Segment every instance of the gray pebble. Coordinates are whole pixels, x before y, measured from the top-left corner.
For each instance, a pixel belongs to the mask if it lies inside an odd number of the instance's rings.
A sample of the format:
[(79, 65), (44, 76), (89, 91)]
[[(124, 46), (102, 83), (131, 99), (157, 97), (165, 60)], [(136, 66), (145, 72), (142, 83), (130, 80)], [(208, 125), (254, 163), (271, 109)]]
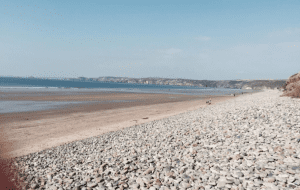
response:
[(299, 167), (300, 157), (299, 133), (300, 121), (300, 101), (285, 97), (279, 97), (281, 92), (275, 91), (268, 91), (250, 95), (246, 95), (214, 105), (163, 119), (150, 122), (67, 144), (18, 158), (15, 162), (25, 164), (25, 181), (30, 182), (32, 189), (38, 188), (41, 182), (38, 178), (45, 179), (46, 189), (124, 189), (192, 189), (197, 186), (206, 189), (216, 189), (220, 188), (229, 189), (259, 189), (263, 186), (272, 189), (294, 188), (300, 185), (300, 171)]

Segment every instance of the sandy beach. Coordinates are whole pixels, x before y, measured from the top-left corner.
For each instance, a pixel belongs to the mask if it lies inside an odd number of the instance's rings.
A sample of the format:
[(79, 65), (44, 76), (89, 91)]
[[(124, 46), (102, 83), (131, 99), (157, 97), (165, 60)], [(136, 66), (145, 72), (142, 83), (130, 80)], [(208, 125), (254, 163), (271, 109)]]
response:
[[(112, 131), (116, 131), (128, 127), (179, 114), (185, 112), (198, 109), (198, 108), (208, 106), (205, 102), (209, 99), (205, 96), (174, 95), (170, 94), (148, 94), (126, 93), (87, 93), (72, 95), (54, 94), (27, 94), (15, 96), (2, 96), (2, 100), (22, 100), (45, 101), (77, 101), (122, 100), (135, 100), (135, 102), (111, 103), (108, 104), (94, 103), (81, 104), (76, 106), (73, 105), (58, 109), (30, 112), (0, 114), (2, 139), (1, 146), (2, 148), (1, 157), (6, 158), (12, 158), (22, 156), (64, 144), (83, 139), (103, 134)], [(216, 96), (212, 98), (212, 105), (237, 97), (223, 96)]]

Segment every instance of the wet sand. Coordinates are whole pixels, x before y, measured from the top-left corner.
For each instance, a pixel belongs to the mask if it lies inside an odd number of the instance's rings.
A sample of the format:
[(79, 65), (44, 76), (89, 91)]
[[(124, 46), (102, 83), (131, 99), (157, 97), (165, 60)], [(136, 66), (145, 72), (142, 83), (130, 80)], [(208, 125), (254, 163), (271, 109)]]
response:
[[(128, 127), (156, 120), (205, 107), (210, 106), (205, 103), (208, 99), (207, 96), (198, 96), (165, 94), (150, 94), (124, 93), (90, 92), (67, 94), (56, 93), (40, 95), (39, 93), (14, 95), (0, 92), (0, 100), (21, 100), (44, 101), (87, 101), (120, 100), (135, 100), (135, 102), (105, 103), (91, 103), (65, 106), (58, 109), (30, 112), (10, 113), (0, 114), (1, 143), (1, 158), (14, 158), (36, 152), (75, 141), (103, 134), (112, 131), (116, 131)], [(212, 105), (236, 97), (228, 96), (212, 96)]]
[[(1, 125), (13, 122), (26, 121), (30, 121), (49, 118), (54, 118), (65, 115), (82, 112), (87, 113), (97, 111), (104, 111), (112, 109), (126, 108), (144, 105), (152, 105), (171, 102), (177, 102), (202, 99), (206, 96), (175, 95), (169, 94), (146, 94), (128, 93), (88, 92), (81, 93), (76, 92), (71, 95), (59, 92), (51, 93), (27, 93), (23, 95), (18, 94), (13, 95), (12, 93), (6, 93), (4, 97), (0, 92), (0, 100), (9, 101), (11, 100), (16, 101), (46, 101), (61, 102), (66, 101), (79, 102), (86, 101), (86, 104), (71, 104), (67, 105), (59, 106), (55, 109), (50, 109), (39, 111), (17, 112), (0, 114), (0, 119)], [(102, 103), (102, 101), (113, 101), (115, 100), (134, 101), (132, 102), (110, 102)]]

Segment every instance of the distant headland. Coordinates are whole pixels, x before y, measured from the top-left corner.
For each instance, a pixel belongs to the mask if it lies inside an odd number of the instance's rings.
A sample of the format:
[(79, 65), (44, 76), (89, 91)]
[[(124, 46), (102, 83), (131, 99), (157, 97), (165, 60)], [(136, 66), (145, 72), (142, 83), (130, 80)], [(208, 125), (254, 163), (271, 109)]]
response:
[[(271, 80), (250, 80), (245, 79), (229, 80), (200, 80), (184, 79), (178, 78), (174, 79), (168, 78), (160, 78), (156, 77), (140, 78), (116, 77), (109, 76), (94, 78), (81, 77), (75, 78), (65, 78), (43, 77), (35, 77), (31, 76), (29, 77), (12, 77), (15, 78), (39, 79), (58, 80), (64, 81), (85, 82), (112, 82), (119, 83), (142, 84), (166, 85), (181, 86), (199, 87), (218, 88), (244, 89), (262, 90), (265, 89), (281, 89), (283, 90), (286, 85), (287, 79)], [(9, 77), (7, 76), (0, 76), (1, 77)]]

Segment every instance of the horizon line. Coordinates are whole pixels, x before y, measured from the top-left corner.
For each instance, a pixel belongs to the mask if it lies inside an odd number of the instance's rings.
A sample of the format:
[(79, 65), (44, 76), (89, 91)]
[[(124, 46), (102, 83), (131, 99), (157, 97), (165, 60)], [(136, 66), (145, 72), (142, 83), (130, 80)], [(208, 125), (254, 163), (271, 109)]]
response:
[(65, 79), (74, 78), (76, 79), (81, 78), (85, 78), (90, 79), (106, 77), (118, 78), (122, 78), (139, 79), (153, 78), (164, 79), (176, 79), (191, 80), (195, 80), (202, 81), (200, 80), (217, 81), (237, 81), (242, 80), (240, 81), (259, 80), (289, 80), (287, 79), (238, 79), (224, 80), (200, 79), (193, 79), (175, 78), (171, 78), (153, 77), (142, 77), (138, 78), (128, 77), (119, 77), (109, 76), (91, 77), (82, 77), (84, 76), (78, 77), (45, 77), (44, 77), (24, 76), (20, 76), (4, 75), (0, 75), (0, 77), (4, 77), (21, 78), (42, 78), (49, 79), (47, 78), (58, 79)]

